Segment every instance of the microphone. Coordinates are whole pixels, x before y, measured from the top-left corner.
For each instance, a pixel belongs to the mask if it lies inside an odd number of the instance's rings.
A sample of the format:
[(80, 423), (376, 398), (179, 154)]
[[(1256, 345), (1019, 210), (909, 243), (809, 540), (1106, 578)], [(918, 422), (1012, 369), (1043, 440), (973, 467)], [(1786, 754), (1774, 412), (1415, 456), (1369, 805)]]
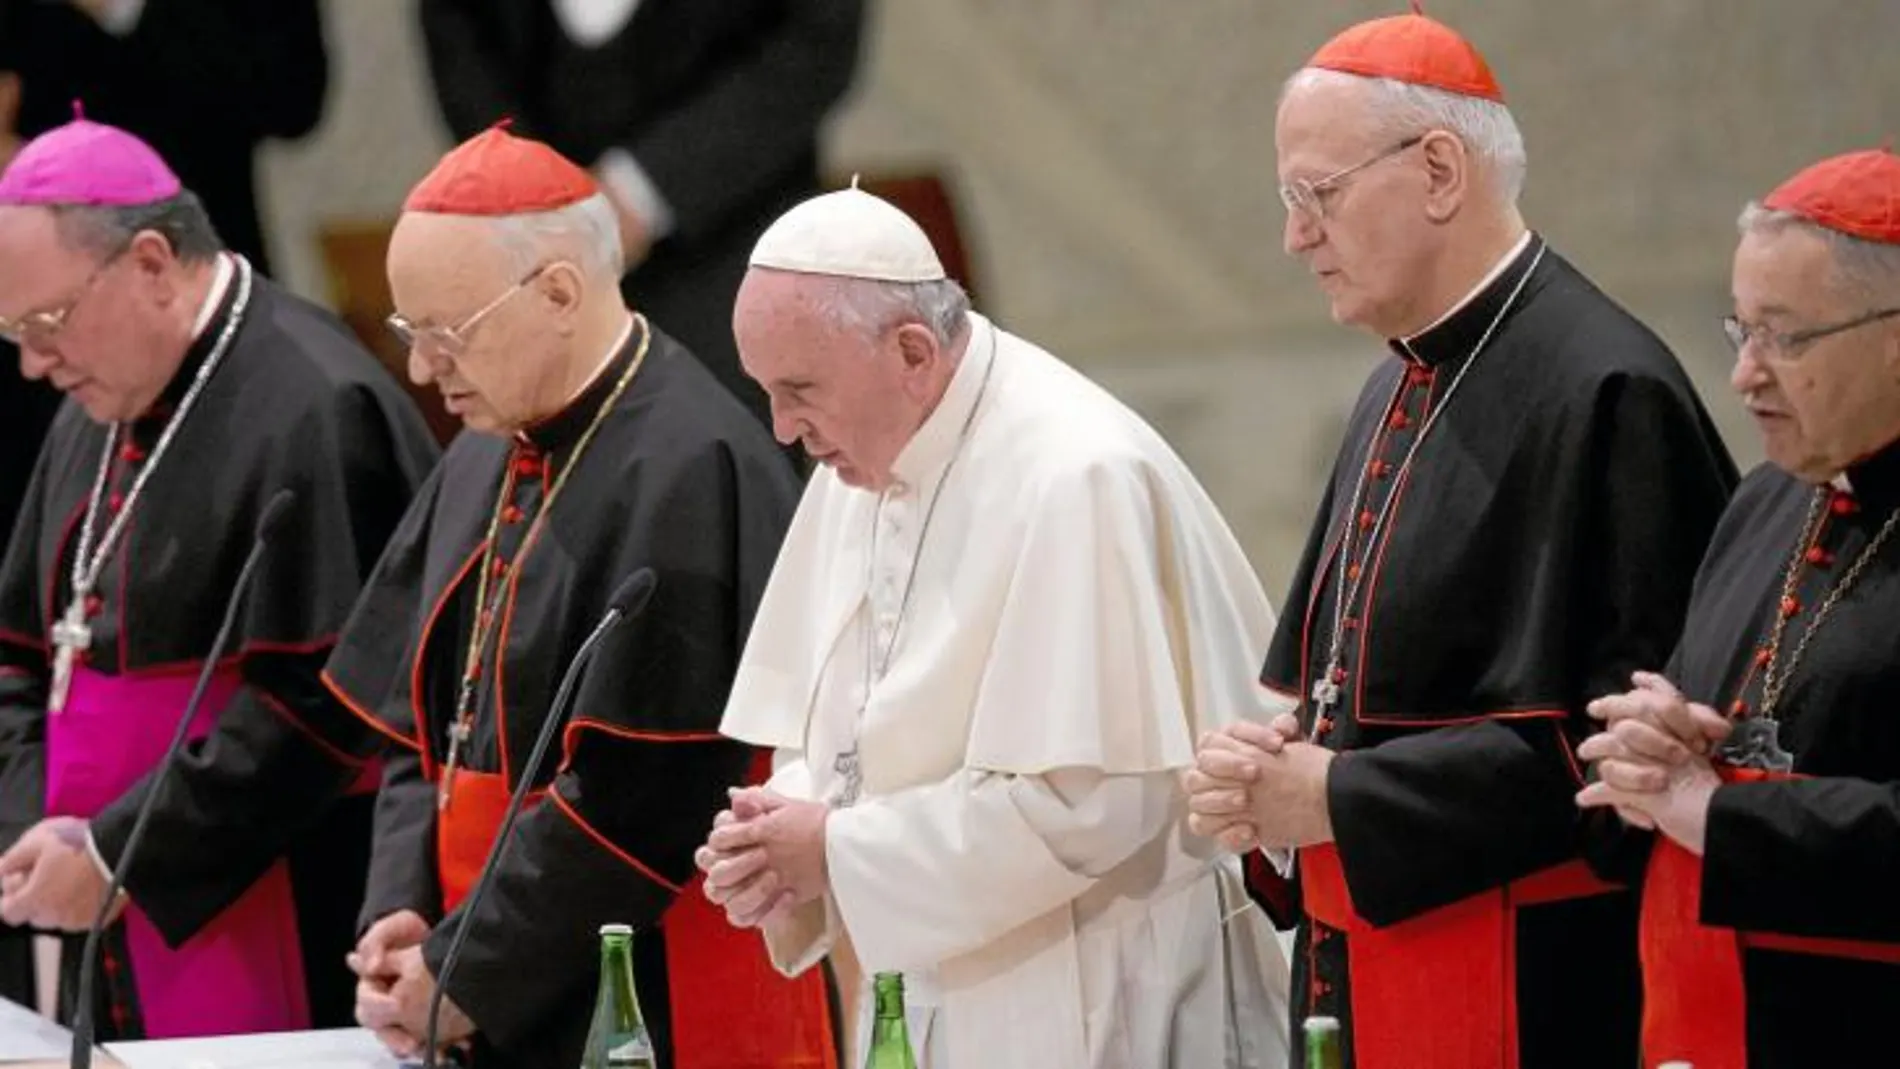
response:
[(566, 709), (579, 678), (607, 634), (625, 619), (639, 615), (646, 608), (658, 582), (652, 568), (642, 566), (621, 582), (609, 599), (609, 607), (591, 633), (583, 641), (566, 669), (508, 805), (481, 871), (460, 907), (462, 915), (443, 959), (429, 1007), (423, 1055), (425, 1069), (436, 1069), (440, 1010), (449, 981), (469, 933), (471, 921), (506, 850), (510, 834), (558, 727), (564, 722)]
[(238, 611), (268, 544), (297, 498), (288, 488), (277, 490), (259, 515), (252, 547), (233, 586), (222, 621), (164, 755), (152, 775), (121, 854), (109, 880), (104, 899), (86, 934), (77, 989), (70, 1064), (73, 1069), (91, 1069), (94, 1043), (93, 989), (96, 983), (99, 944), (114, 902), (122, 888), (155, 806), (159, 782), (183, 746), (224, 648), (228, 645)]

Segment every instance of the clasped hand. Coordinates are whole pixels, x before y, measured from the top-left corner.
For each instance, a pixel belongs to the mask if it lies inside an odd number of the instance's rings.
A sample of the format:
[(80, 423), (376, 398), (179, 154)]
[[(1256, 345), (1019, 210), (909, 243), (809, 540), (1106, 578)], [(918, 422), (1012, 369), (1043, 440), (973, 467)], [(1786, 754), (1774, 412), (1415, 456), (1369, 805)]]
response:
[(1580, 807), (1612, 807), (1627, 824), (1658, 831), (1697, 855), (1703, 854), (1709, 805), (1721, 780), (1712, 763), (1713, 746), (1728, 736), (1732, 725), (1712, 708), (1688, 701), (1669, 680), (1655, 673), (1639, 672), (1632, 675), (1633, 689), (1623, 694), (1607, 696), (1590, 703), (1587, 714), (1606, 725), (1603, 731), (1586, 740), (1578, 749), (1578, 757), (1593, 764), (1595, 779), (1576, 795)]
[(729, 920), (735, 927), (757, 927), (773, 922), (795, 908), (821, 897), (829, 888), (824, 832), (831, 809), (822, 803), (789, 799), (761, 788), (746, 788), (730, 791), (730, 807), (716, 815), (707, 843), (695, 853), (695, 864), (705, 875), (703, 890), (709, 900), (725, 909)]
[[(369, 927), (345, 961), (358, 978), (355, 1015), (359, 1024), (371, 1031), (392, 1053), (402, 1058), (420, 1057), (427, 1035), (427, 1018), (436, 983), (423, 958), (422, 947), (432, 929), (416, 911), (404, 910), (385, 916)], [(475, 1031), (474, 1023), (449, 997), (443, 997), (436, 1038), (438, 1047), (445, 1048), (465, 1042)]]
[(1184, 774), (1183, 785), (1188, 795), (1191, 832), (1216, 839), (1237, 853), (1259, 848), (1295, 848), (1331, 841), (1333, 837), (1326, 796), (1326, 779), (1335, 754), (1306, 740), (1297, 719), (1290, 713), (1280, 715), (1267, 725), (1242, 720), (1201, 737), (1194, 768)]
[[(11, 925), (70, 932), (88, 931), (105, 899), (108, 880), (88, 848), (89, 823), (72, 815), (45, 818), (28, 830), (0, 858), (0, 919)], [(106, 920), (115, 921), (127, 904), (127, 897), (121, 892)]]

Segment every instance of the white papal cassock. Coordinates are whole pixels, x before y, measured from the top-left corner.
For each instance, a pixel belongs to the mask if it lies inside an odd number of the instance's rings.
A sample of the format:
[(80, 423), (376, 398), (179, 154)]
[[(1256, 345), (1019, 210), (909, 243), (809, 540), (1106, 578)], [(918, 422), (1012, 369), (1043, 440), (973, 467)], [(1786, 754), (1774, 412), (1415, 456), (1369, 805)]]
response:
[(1254, 681), (1274, 622), (1270, 605), (1225, 522), (1177, 455), (1128, 408), (1049, 354), (971, 314), (971, 339), (946, 395), (895, 462), (896, 485), (882, 495), (846, 487), (828, 469), (813, 476), (764, 596), (722, 726), (727, 735), (777, 750), (771, 789), (796, 798), (846, 801), (854, 752), (863, 789), (827, 821), (830, 893), (765, 932), (776, 966), (795, 975), (834, 950), (853, 952), (864, 973), (903, 972), (912, 1034), (924, 1069), (1211, 1069), (1286, 1065), (1286, 966), (1271, 928), (1245, 897), (1236, 860), (1188, 832), (1179, 774), (1191, 765), (1198, 734), (1239, 718), (1266, 720), (1283, 707)]

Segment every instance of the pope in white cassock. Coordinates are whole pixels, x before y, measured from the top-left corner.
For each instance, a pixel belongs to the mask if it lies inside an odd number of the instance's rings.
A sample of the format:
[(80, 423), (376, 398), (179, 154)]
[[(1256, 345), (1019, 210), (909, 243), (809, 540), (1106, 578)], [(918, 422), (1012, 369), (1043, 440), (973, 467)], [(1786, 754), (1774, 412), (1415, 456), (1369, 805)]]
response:
[[(1286, 1065), (1286, 967), (1273, 932), (1243, 892), (1237, 860), (1188, 832), (1180, 780), (1200, 734), (1242, 717), (1266, 721), (1282, 709), (1254, 680), (1274, 622), (1271, 607), (1222, 517), (1180, 459), (1139, 417), (1065, 364), (972, 311), (918, 226), (890, 204), (855, 189), (820, 196), (789, 211), (759, 239), (734, 314), (744, 369), (769, 392), (777, 437), (801, 441), (818, 463), (764, 595), (721, 728), (726, 735), (775, 750), (775, 773), (764, 787), (738, 792), (698, 855), (708, 893), (737, 925), (759, 925), (777, 968), (794, 975), (830, 956), (850, 1005), (866, 1006), (867, 976), (902, 974), (909, 1033), (922, 1069), (1261, 1069)], [(863, 1052), (870, 1013), (855, 1030)]]

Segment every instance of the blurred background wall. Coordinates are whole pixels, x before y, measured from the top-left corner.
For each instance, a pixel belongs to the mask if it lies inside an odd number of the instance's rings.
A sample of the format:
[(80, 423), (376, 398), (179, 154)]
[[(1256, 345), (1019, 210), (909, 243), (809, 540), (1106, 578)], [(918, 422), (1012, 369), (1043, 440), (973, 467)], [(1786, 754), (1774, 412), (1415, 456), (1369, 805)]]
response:
[[(1282, 212), (1274, 192), (1273, 111), (1278, 83), (1331, 34), (1354, 20), (1404, 9), (1398, 0), (878, 0), (859, 87), (826, 140), (831, 173), (936, 173), (950, 186), (987, 312), (1096, 377), (1155, 422), (1197, 470), (1237, 530), (1278, 605), (1346, 412), (1365, 372), (1383, 353), (1375, 340), (1334, 327), (1309, 279), (1279, 250)], [(1464, 32), (1488, 56), (1524, 129), (1532, 163), (1525, 207), (1533, 226), (1672, 343), (1692, 371), (1745, 466), (1761, 455), (1726, 388), (1728, 356), (1715, 323), (1725, 308), (1734, 218), (1743, 202), (1819, 156), (1876, 143), (1900, 129), (1900, 0), (1431, 0), (1426, 10)], [(298, 290), (325, 300), (335, 293), (318, 241), (324, 227), (389, 218), (408, 187), (448, 144), (429, 95), (409, 0), (328, 0), (331, 90), (324, 125), (303, 143), (271, 147), (262, 168), (265, 205), (282, 276)]]

